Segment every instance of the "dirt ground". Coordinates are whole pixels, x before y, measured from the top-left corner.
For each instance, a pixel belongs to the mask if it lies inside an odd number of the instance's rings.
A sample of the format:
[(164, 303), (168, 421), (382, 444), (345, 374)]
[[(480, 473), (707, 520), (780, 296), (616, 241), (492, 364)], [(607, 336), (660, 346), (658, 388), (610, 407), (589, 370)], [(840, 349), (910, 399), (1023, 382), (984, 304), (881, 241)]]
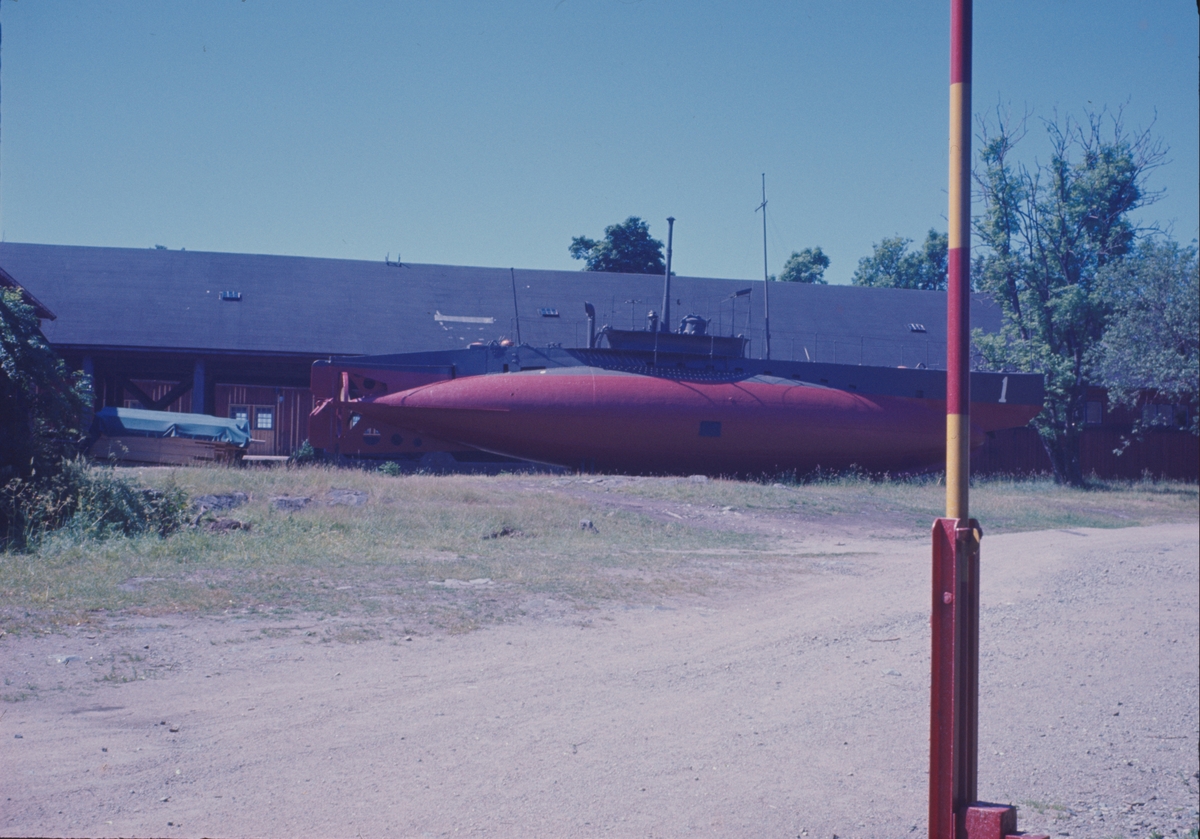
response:
[[(339, 642), (328, 642), (328, 621), (268, 621), (226, 617), (123, 618), (61, 634), (0, 637), (0, 834), (47, 836), (478, 836), (511, 837), (609, 836), (908, 837), (926, 832), (929, 658), (929, 550), (925, 541), (838, 537), (838, 557), (808, 560), (800, 572), (727, 592), (644, 607), (614, 606), (585, 612), (547, 608), (538, 617), (464, 634), (407, 635), (347, 620)], [(1200, 538), (1195, 522), (1115, 530), (1081, 529), (989, 536), (983, 541), (980, 796), (1020, 806), (1021, 828), (1072, 837), (1184, 836), (1198, 824), (1200, 716)]]

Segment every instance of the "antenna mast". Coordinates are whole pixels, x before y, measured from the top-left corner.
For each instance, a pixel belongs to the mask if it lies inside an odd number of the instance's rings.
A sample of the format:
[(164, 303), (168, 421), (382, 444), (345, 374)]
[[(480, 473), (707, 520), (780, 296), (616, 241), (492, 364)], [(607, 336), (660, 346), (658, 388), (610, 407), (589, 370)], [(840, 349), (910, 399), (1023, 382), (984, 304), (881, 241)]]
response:
[(669, 228), (665, 267), (664, 294), (659, 331), (670, 332), (670, 288), (673, 232), (674, 217), (667, 217)]
[(515, 280), (515, 270), (510, 267), (510, 276), (512, 284), (512, 288), (514, 309), (514, 315), (517, 339), (518, 348), (522, 343), (521, 339), (519, 317), (519, 309), (517, 303), (517, 292)]
[(770, 360), (769, 296), (769, 282), (767, 252), (767, 237), (766, 214), (767, 201), (765, 195), (765, 173), (762, 173), (762, 202), (756, 210), (761, 210), (763, 215), (763, 242), (764, 264), (764, 358)]

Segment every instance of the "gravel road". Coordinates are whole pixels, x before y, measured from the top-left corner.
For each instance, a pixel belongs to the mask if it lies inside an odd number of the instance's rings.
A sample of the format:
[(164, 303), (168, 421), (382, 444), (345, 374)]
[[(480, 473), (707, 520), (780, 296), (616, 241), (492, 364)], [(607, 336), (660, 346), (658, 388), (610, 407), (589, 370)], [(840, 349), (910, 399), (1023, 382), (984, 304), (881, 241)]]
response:
[[(388, 632), (360, 643), (323, 643), (310, 622), (269, 623), (226, 618), (120, 619), (60, 635), (0, 637), (5, 702), (0, 707), (0, 834), (51, 836), (568, 836), (907, 837), (925, 833), (929, 655), (929, 549), (923, 542), (847, 538), (842, 560), (817, 562), (772, 584), (647, 608), (615, 607), (449, 635), (407, 636)], [(1192, 523), (1117, 530), (1059, 530), (984, 538), (979, 791), (988, 800), (1019, 804), (1022, 829), (1073, 837), (1184, 836), (1198, 824), (1200, 618), (1197, 526)]]

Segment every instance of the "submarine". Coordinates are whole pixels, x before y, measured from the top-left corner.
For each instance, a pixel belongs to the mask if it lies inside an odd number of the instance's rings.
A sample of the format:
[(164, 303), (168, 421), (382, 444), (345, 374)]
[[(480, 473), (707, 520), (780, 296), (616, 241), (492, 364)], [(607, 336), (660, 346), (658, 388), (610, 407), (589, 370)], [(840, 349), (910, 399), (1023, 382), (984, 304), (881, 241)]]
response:
[[(693, 314), (683, 318), (677, 331), (661, 331), (653, 314), (647, 330), (594, 329), (594, 309), (587, 305), (590, 326), (586, 348), (538, 347), (499, 340), (451, 350), (317, 360), (311, 371), (311, 388), (318, 401), (310, 418), (310, 443), (330, 453), (440, 464), (526, 461), (588, 472), (649, 475), (755, 476), (856, 468), (870, 472), (911, 473), (941, 467), (945, 456), (945, 371), (931, 369), (748, 358), (744, 337), (710, 335), (706, 320)], [(971, 446), (977, 449), (991, 432), (1024, 426), (1043, 409), (1044, 385), (1040, 374), (975, 372), (971, 374)]]

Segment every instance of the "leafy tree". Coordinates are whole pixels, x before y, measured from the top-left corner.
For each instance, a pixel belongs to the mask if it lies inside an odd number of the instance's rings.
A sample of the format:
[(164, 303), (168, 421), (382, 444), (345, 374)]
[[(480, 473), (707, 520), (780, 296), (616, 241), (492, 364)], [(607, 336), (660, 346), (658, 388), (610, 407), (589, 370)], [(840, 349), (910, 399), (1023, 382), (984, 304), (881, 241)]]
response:
[(581, 236), (573, 238), (569, 250), (572, 258), (586, 261), (584, 270), (589, 271), (647, 274), (663, 274), (665, 270), (663, 258), (663, 243), (650, 237), (647, 223), (635, 216), (630, 216), (624, 223), (607, 226), (604, 240), (598, 241)]
[(1100, 273), (1101, 290), (1112, 307), (1112, 314), (1091, 359), (1094, 377), (1109, 390), (1110, 400), (1135, 408), (1149, 389), (1174, 404), (1188, 405), (1191, 433), (1200, 434), (1200, 278), (1196, 247), (1182, 248), (1175, 242), (1146, 239), (1133, 255), (1105, 267)]
[(1046, 377), (1045, 408), (1034, 421), (1059, 483), (1083, 484), (1080, 450), (1088, 372), (1094, 349), (1103, 336), (1113, 305), (1097, 277), (1104, 268), (1128, 258), (1138, 233), (1129, 214), (1159, 197), (1146, 189), (1147, 175), (1163, 161), (1163, 146), (1147, 132), (1132, 136), (1125, 132), (1119, 115), (1089, 114), (1086, 123), (1045, 121), (1051, 148), (1050, 162), (1029, 167), (1012, 161), (1013, 149), (1026, 133), (1022, 125), (983, 125), (976, 178), (984, 211), (973, 223), (981, 251), (972, 270), (976, 289), (990, 293), (1003, 311), (1002, 331), (998, 334), (973, 336), (985, 367), (1040, 372)]
[(830, 259), (819, 247), (807, 248), (799, 252), (794, 251), (786, 262), (779, 276), (779, 281), (815, 284), (828, 284), (824, 277), (824, 271), (830, 266)]
[(886, 238), (873, 246), (873, 255), (860, 260), (852, 279), (853, 285), (912, 289), (921, 290), (945, 290), (947, 286), (947, 270), (948, 236), (931, 229), (919, 251), (910, 252), (908, 248), (913, 240), (901, 237)]
[(84, 375), (68, 373), (63, 361), (55, 355), (40, 332), (39, 321), (34, 309), (24, 301), (18, 290), (0, 288), (0, 444), (0, 487), (12, 480), (48, 475), (60, 468), (63, 457), (73, 455), (83, 435), (83, 421), (90, 404), (90, 383)]
[(83, 434), (83, 421), (90, 404), (90, 383), (85, 375), (68, 373), (63, 361), (53, 353), (40, 331), (37, 314), (16, 289), (0, 288), (0, 550), (24, 546), (30, 529), (37, 529), (43, 520), (59, 523), (68, 505), (59, 489), (64, 484), (62, 471), (67, 458), (77, 453)]

